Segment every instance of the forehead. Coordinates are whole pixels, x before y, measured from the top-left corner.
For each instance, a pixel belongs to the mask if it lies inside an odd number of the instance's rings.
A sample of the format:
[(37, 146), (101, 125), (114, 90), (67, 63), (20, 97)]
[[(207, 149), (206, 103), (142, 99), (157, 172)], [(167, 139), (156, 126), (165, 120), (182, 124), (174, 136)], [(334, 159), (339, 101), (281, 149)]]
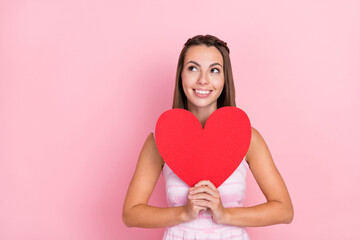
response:
[(185, 65), (189, 60), (195, 61), (201, 64), (201, 62), (205, 64), (205, 63), (209, 63), (209, 64), (217, 62), (223, 65), (223, 59), (220, 51), (215, 47), (213, 46), (199, 45), (197, 46), (192, 46), (188, 48), (185, 57)]

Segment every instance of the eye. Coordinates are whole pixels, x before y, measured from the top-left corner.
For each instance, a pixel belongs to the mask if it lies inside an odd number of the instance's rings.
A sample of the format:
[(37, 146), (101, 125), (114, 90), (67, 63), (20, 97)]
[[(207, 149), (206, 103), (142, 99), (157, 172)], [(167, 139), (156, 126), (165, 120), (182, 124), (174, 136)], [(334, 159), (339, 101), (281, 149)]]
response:
[(193, 71), (197, 71), (196, 67), (194, 66), (190, 66), (188, 69), (188, 70)]
[(217, 68), (214, 68), (210, 70), (214, 73), (219, 73), (221, 71)]

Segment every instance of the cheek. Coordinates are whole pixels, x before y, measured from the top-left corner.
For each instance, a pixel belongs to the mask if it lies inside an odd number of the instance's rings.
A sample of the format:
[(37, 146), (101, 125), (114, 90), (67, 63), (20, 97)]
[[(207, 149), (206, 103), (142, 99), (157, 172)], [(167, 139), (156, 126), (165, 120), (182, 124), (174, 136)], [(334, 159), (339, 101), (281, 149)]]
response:
[(186, 74), (182, 73), (181, 76), (183, 86), (184, 84), (185, 86), (187, 82), (187, 78)]
[(190, 76), (187, 74), (183, 74), (181, 75), (182, 81), (182, 85), (184, 89), (190, 86), (193, 80), (192, 81), (192, 76)]
[(220, 79), (215, 79), (217, 80), (213, 82), (214, 86), (219, 90), (222, 90), (224, 86), (224, 79), (222, 78), (218, 78)]
[(184, 93), (186, 89), (188, 84), (187, 83), (187, 79), (182, 77), (182, 86), (184, 91)]

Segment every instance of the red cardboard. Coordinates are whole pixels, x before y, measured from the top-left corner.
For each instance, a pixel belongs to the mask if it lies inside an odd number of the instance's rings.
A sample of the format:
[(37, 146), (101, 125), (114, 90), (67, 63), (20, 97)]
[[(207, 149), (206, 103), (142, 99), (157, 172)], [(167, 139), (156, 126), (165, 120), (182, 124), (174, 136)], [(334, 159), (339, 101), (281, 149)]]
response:
[(201, 180), (210, 180), (217, 188), (233, 173), (240, 164), (248, 150), (251, 138), (251, 127), (249, 118), (244, 111), (239, 108), (227, 106), (218, 109), (209, 116), (203, 129), (197, 117), (187, 110), (178, 108), (165, 111), (158, 119), (155, 128), (155, 135), (156, 142), (159, 152), (163, 159), (172, 171), (180, 178), (191, 187)]

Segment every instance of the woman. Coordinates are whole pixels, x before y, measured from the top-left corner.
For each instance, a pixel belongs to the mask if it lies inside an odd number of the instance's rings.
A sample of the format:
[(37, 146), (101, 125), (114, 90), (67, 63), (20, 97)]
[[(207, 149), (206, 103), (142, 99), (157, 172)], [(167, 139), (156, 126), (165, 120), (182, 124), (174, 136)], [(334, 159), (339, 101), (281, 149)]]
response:
[[(204, 179), (191, 188), (175, 175), (162, 159), (157, 149), (154, 131), (148, 135), (140, 154), (135, 172), (128, 190), (123, 209), (123, 221), (129, 227), (157, 228), (162, 227), (167, 227), (163, 239), (249, 239), (244, 227), (263, 226), (284, 223), (291, 223), (293, 218), (293, 206), (285, 184), (274, 163), (268, 148), (259, 132), (252, 126), (252, 135), (248, 152), (235, 172), (217, 189), (210, 181)], [(198, 35), (188, 40), (185, 44), (180, 55), (177, 69), (173, 108), (181, 108), (189, 110), (198, 118), (203, 127), (207, 119), (216, 109), (226, 106), (236, 106), (235, 99), (235, 91), (228, 48), (226, 43), (211, 35)], [(267, 201), (262, 204), (250, 207), (241, 207), (245, 194), (245, 179), (247, 169), (250, 169), (255, 178)], [(167, 197), (170, 207), (164, 208), (149, 206), (148, 201), (162, 170), (165, 178)]]

